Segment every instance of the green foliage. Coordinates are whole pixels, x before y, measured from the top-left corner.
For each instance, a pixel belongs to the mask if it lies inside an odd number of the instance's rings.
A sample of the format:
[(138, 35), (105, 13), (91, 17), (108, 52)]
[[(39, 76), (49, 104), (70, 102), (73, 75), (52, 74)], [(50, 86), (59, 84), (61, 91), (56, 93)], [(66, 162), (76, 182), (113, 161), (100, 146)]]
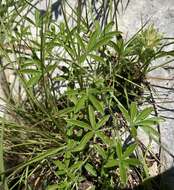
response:
[(138, 127), (141, 127), (149, 136), (154, 137), (159, 137), (159, 135), (157, 131), (151, 126), (156, 125), (163, 119), (155, 117), (151, 117), (149, 118), (150, 115), (153, 110), (153, 108), (152, 107), (143, 109), (142, 111), (138, 111), (138, 110), (137, 106), (135, 102), (132, 102), (130, 106), (130, 111), (128, 112), (123, 106), (119, 106), (119, 108), (123, 114), (126, 119), (126, 120), (131, 131), (135, 138), (137, 135), (136, 131)]
[[(102, 19), (94, 20), (93, 10), (87, 7), (87, 17), (82, 17), (80, 5), (78, 5), (78, 11), (74, 10), (66, 1), (62, 3), (61, 10), (63, 17), (63, 22), (56, 22), (51, 19), (50, 6), (42, 16), (38, 9), (31, 6), (30, 1), (12, 1), (6, 1), (5, 7), (0, 7), (1, 18), (0, 23), (0, 31), (2, 35), (0, 43), (0, 53), (4, 61), (0, 68), (4, 74), (7, 68), (13, 71), (15, 79), (12, 83), (4, 82), (4, 86), (6, 97), (0, 97), (5, 104), (2, 113), (6, 116), (0, 118), (1, 137), (0, 152), (0, 158), (1, 164), (0, 171), (5, 188), (16, 189), (47, 189), (51, 190), (58, 189), (77, 189), (86, 183), (88, 189), (114, 189), (130, 186), (129, 178), (136, 172), (139, 183), (145, 177), (146, 165), (139, 158), (143, 157), (147, 161), (139, 139), (137, 133), (140, 128), (158, 143), (159, 133), (152, 127), (160, 122), (159, 118), (151, 116), (152, 108), (139, 109), (138, 102), (145, 87), (145, 80), (146, 74), (151, 68), (151, 62), (160, 57), (165, 57), (167, 53), (162, 48), (162, 37), (153, 26), (141, 30), (127, 42), (122, 38), (122, 34), (118, 29), (114, 30), (116, 24), (112, 19), (104, 24)], [(22, 13), (29, 8), (34, 8), (34, 20), (30, 19), (28, 15)], [(114, 1), (108, 1), (110, 19), (113, 18), (112, 8)], [(66, 5), (72, 10), (72, 15), (66, 12)], [(31, 34), (31, 29), (35, 29), (35, 35)], [(14, 89), (18, 84), (19, 90)], [(127, 137), (131, 138), (127, 142)]]

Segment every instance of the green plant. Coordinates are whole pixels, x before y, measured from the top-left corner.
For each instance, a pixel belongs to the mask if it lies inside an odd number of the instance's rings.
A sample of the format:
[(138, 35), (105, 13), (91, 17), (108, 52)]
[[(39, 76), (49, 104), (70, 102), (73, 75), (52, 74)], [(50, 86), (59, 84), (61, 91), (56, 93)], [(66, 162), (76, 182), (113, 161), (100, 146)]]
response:
[[(148, 148), (143, 149), (137, 135), (137, 130), (141, 128), (158, 143), (159, 133), (152, 127), (159, 122), (159, 118), (150, 116), (153, 108), (146, 108), (140, 111), (135, 101), (139, 101), (145, 86), (145, 78), (147, 73), (151, 68), (151, 62), (160, 57), (173, 54), (163, 50), (162, 37), (153, 26), (141, 30), (127, 42), (123, 39), (114, 22), (106, 22), (99, 20), (95, 19), (91, 9), (86, 5), (87, 16), (83, 17), (81, 0), (75, 12), (68, 2), (61, 3), (61, 9), (63, 17), (63, 22), (54, 22), (51, 18), (50, 6), (42, 16), (36, 7), (32, 7), (35, 11), (34, 20), (30, 19), (27, 14), (23, 14), (26, 8), (31, 8), (29, 1), (20, 1), (16, 7), (15, 1), (9, 1), (5, 4), (6, 14), (1, 17), (1, 31), (4, 39), (0, 43), (0, 54), (3, 59), (1, 70), (5, 73), (7, 69), (12, 70), (15, 75), (11, 85), (7, 81), (4, 86), (6, 97), (0, 97), (6, 103), (2, 110), (6, 117), (0, 117), (1, 137), (1, 161), (4, 160), (6, 166), (0, 165), (2, 179), (6, 181), (5, 188), (16, 189), (24, 188), (29, 189), (80, 189), (83, 185), (91, 189), (112, 189), (130, 186), (129, 178), (136, 173), (138, 182), (147, 177), (146, 167), (147, 167), (146, 153), (149, 152)], [(73, 11), (70, 17), (66, 11), (66, 5)], [(112, 4), (116, 1), (110, 1), (110, 16), (112, 21)], [(31, 32), (31, 28), (35, 28), (35, 35)], [(140, 156), (146, 161), (141, 163)], [(15, 94), (17, 83), (19, 88)], [(4, 14), (4, 7), (0, 12)], [(130, 137), (128, 142), (126, 136)]]
[(137, 134), (136, 132), (138, 127), (141, 127), (149, 136), (154, 137), (158, 137), (159, 135), (157, 131), (152, 127), (150, 127), (158, 123), (160, 118), (153, 117), (149, 118), (150, 115), (153, 110), (153, 108), (146, 108), (139, 112), (137, 108), (137, 106), (135, 102), (132, 102), (130, 106), (130, 114), (123, 106), (119, 106), (119, 107), (123, 114), (125, 118), (129, 128), (131, 132), (133, 137), (136, 138)]

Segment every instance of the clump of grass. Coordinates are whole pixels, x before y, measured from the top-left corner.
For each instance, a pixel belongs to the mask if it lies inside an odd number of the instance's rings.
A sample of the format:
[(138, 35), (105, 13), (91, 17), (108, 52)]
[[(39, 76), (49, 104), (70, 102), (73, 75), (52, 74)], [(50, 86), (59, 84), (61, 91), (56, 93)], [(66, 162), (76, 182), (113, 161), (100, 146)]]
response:
[[(140, 111), (136, 102), (143, 92), (146, 74), (151, 67), (151, 62), (157, 58), (168, 54), (162, 50), (162, 37), (153, 26), (143, 29), (127, 42), (123, 39), (120, 31), (114, 29), (114, 22), (109, 22), (102, 25), (98, 20), (90, 22), (91, 16), (83, 17), (80, 0), (78, 6), (77, 11), (73, 11), (72, 19), (75, 24), (71, 25), (63, 4), (61, 6), (63, 20), (60, 24), (51, 20), (49, 8), (43, 16), (35, 8), (35, 20), (31, 20), (25, 15), (20, 15), (18, 11), (31, 6), (24, 1), (22, 5), (14, 9), (12, 15), (16, 15), (20, 18), (15, 33), (12, 26), (6, 25), (8, 13), (1, 21), (1, 32), (6, 35), (0, 45), (1, 49), (0, 53), (4, 60), (1, 69), (3, 73), (8, 67), (15, 75), (15, 81), (7, 85), (8, 93), (6, 99), (1, 98), (6, 103), (3, 109), (6, 117), (0, 117), (0, 123), (2, 134), (1, 147), (5, 164), (5, 169), (1, 168), (1, 177), (6, 181), (5, 188), (16, 189), (24, 188), (29, 189), (83, 189), (87, 188), (94, 189), (113, 189), (132, 186), (132, 179), (137, 184), (149, 175), (147, 169), (148, 163), (146, 157), (150, 152), (138, 138), (136, 131), (140, 128), (158, 143), (159, 134), (152, 126), (159, 123), (159, 118), (149, 116), (154, 109), (148, 108)], [(18, 81), (18, 94), (13, 93)], [(35, 28), (36, 36), (31, 33), (31, 28)], [(25, 25), (29, 21), (29, 26)], [(17, 21), (13, 20), (15, 25)], [(91, 9), (86, 9), (87, 12)]]

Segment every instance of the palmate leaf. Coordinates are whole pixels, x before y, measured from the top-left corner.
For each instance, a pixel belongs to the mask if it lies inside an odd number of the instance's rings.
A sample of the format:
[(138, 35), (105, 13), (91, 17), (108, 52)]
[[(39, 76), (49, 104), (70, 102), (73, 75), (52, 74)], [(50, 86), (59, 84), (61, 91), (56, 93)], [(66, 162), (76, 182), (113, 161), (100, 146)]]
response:
[(151, 107), (147, 108), (146, 108), (141, 111), (137, 116), (136, 121), (140, 121), (143, 120), (149, 116), (153, 110), (153, 108)]
[(101, 91), (95, 88), (91, 88), (87, 89), (88, 96), (90, 94), (96, 95), (101, 92)]
[(90, 51), (98, 50), (99, 48), (107, 44), (112, 38), (112, 36), (105, 36), (103, 37), (91, 47)]
[(97, 177), (97, 173), (95, 169), (91, 164), (87, 163), (85, 166), (85, 168), (89, 173), (90, 174), (93, 176)]
[(97, 55), (92, 54), (88, 54), (88, 56), (95, 60), (97, 62), (99, 62), (105, 64), (106, 63), (104, 59), (101, 57)]
[(77, 88), (77, 90), (75, 89), (71, 90), (73, 89), (68, 90), (66, 91), (66, 95), (70, 96), (73, 95), (77, 95), (79, 92)]
[[(74, 49), (74, 44), (72, 44), (73, 43), (74, 43), (73, 39), (74, 39), (75, 34), (77, 30), (77, 26), (73, 27), (71, 30), (70, 27), (67, 31), (66, 42), (71, 42), (71, 43), (72, 45)], [(75, 48), (74, 51), (76, 51)], [(64, 36), (64, 33), (63, 34)]]
[(112, 21), (108, 23), (105, 27), (102, 33), (105, 33), (103, 34), (110, 32), (112, 29), (114, 25), (114, 22)]
[(123, 154), (123, 157), (126, 158), (130, 156), (130, 154), (132, 154), (136, 148), (137, 144), (133, 143), (135, 144), (132, 144), (128, 146)]
[(132, 124), (133, 122), (134, 121), (136, 117), (138, 112), (137, 105), (135, 102), (132, 102), (130, 108), (130, 114)]
[(97, 123), (96, 128), (97, 129), (98, 129), (104, 125), (108, 120), (110, 116), (111, 115), (107, 115), (105, 116)]
[(98, 111), (101, 113), (103, 113), (103, 107), (101, 103), (94, 97), (96, 96), (94, 96), (90, 94), (89, 93), (88, 97), (90, 101), (97, 110)]
[(109, 159), (105, 165), (104, 167), (107, 168), (111, 168), (117, 166), (119, 166), (119, 160), (113, 159)]
[(66, 175), (67, 171), (66, 173), (66, 170), (58, 170), (60, 171), (56, 171), (56, 175), (59, 177), (62, 175)]
[(97, 41), (99, 35), (99, 31), (97, 30), (96, 30), (91, 34), (90, 39), (87, 46), (87, 51), (90, 52), (91, 52), (94, 46)]
[(89, 117), (90, 123), (93, 129), (97, 128), (96, 127), (96, 123), (94, 111), (93, 107), (89, 105), (88, 107)]
[(62, 116), (68, 115), (67, 114), (72, 112), (74, 108), (72, 107), (68, 107), (63, 109), (59, 111), (58, 110), (58, 114), (57, 112), (56, 115), (61, 117)]
[(90, 126), (86, 123), (82, 121), (70, 119), (65, 120), (67, 121), (67, 123), (77, 126), (84, 129), (88, 129), (91, 130)]
[(119, 139), (116, 143), (116, 149), (117, 155), (121, 162), (122, 156), (122, 146), (120, 141)]
[(53, 71), (57, 68), (57, 64), (52, 64), (54, 65), (48, 65), (46, 68), (45, 73), (47, 73), (52, 72), (50, 73), (55, 72)]
[(100, 27), (99, 25), (95, 25), (97, 26), (95, 31), (92, 34), (88, 43), (87, 51), (90, 52), (96, 50), (101, 47), (107, 44), (108, 44), (109, 41), (115, 36), (121, 33), (117, 31), (110, 31), (112, 32), (108, 31), (111, 29), (112, 25), (112, 23), (107, 25), (103, 32), (100, 32)]
[(83, 136), (83, 137), (79, 143), (79, 145), (73, 150), (72, 151), (72, 152), (76, 152), (81, 151), (84, 149), (87, 144), (88, 142), (89, 144), (89, 142), (93, 136), (94, 134), (92, 131), (87, 133)]
[(50, 185), (46, 188), (49, 190), (54, 190), (63, 189), (67, 189), (67, 188), (69, 185), (70, 184), (66, 181), (60, 183), (58, 184)]
[(137, 136), (137, 128), (134, 126), (132, 126), (131, 129), (131, 134), (135, 139)]
[(152, 137), (156, 137), (159, 138), (160, 136), (160, 135), (157, 130), (156, 131), (153, 127), (147, 126), (142, 126), (141, 129), (147, 134)]
[(66, 168), (62, 161), (58, 160), (57, 160), (55, 162), (54, 160), (54, 164), (58, 167), (59, 170), (64, 170)]
[(112, 38), (117, 36), (120, 35), (121, 32), (117, 31), (112, 31), (105, 33), (103, 32), (101, 36), (101, 38), (108, 38), (112, 39)]
[(38, 84), (38, 82), (40, 79), (42, 74), (40, 73), (39, 73), (35, 75), (31, 75), (33, 76), (27, 81), (27, 85), (28, 87), (32, 87), (37, 84)]
[(125, 162), (119, 162), (119, 165), (120, 177), (122, 184), (125, 185), (127, 184), (127, 171), (126, 164), (123, 163)]
[(48, 185), (47, 189), (48, 187), (48, 190), (57, 190), (59, 186), (58, 184), (54, 184), (52, 185)]
[(20, 71), (21, 70), (23, 69), (32, 68), (29, 66), (40, 66), (40, 61), (36, 59), (32, 59), (24, 57), (20, 57), (19, 59), (21, 67)]
[(87, 100), (87, 96), (86, 95), (82, 95), (81, 99), (80, 97), (76, 104), (74, 110), (75, 114), (76, 113), (83, 108), (86, 100)]
[(127, 166), (137, 166), (141, 165), (141, 161), (139, 159), (133, 158), (128, 158), (126, 159), (122, 162), (126, 163)]
[(77, 171), (78, 170), (83, 166), (84, 162), (85, 161), (78, 161), (75, 163), (69, 168), (67, 169), (70, 170), (72, 172), (74, 172), (76, 170)]
[(118, 44), (112, 41), (109, 41), (108, 45), (114, 49), (118, 54), (120, 54), (120, 50)]
[(112, 142), (113, 144), (112, 140), (101, 131), (96, 131), (95, 133), (97, 136), (98, 137), (107, 145), (110, 146), (112, 146)]
[(160, 120), (160, 118), (154, 117), (146, 119), (143, 120), (141, 120), (135, 124), (138, 126), (152, 126), (158, 124)]
[(104, 149), (100, 146), (96, 144), (95, 143), (94, 147), (98, 154), (104, 159), (106, 159), (107, 158), (107, 154)]

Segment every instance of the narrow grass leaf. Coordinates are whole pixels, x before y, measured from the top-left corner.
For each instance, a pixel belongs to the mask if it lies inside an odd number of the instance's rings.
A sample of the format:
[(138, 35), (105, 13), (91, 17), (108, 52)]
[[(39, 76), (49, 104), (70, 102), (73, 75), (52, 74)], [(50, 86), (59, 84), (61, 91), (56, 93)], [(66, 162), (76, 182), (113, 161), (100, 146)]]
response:
[(41, 14), (39, 10), (35, 9), (35, 16), (34, 14), (35, 18), (35, 25), (36, 27), (40, 27), (41, 25)]
[(39, 73), (36, 75), (32, 75), (32, 76), (27, 82), (27, 86), (32, 87), (37, 84), (40, 78), (41, 78), (41, 74)]
[(77, 32), (76, 34), (76, 38), (78, 43), (83, 51), (84, 52), (86, 52), (86, 48), (84, 43), (81, 37)]
[(21, 169), (32, 164), (40, 161), (46, 158), (54, 155), (61, 151), (64, 151), (66, 147), (67, 146), (62, 146), (62, 147), (50, 149), (43, 153), (42, 153), (26, 162), (17, 167), (15, 171), (16, 172)]
[(26, 16), (22, 17), (27, 21), (34, 26), (36, 26), (35, 22), (33, 20)]
[(32, 69), (22, 69), (21, 68), (20, 73), (25, 74), (41, 74), (41, 71), (40, 70)]
[(119, 108), (123, 115), (127, 121), (128, 122), (132, 121), (131, 120), (128, 112), (124, 107), (125, 106), (118, 105)]

